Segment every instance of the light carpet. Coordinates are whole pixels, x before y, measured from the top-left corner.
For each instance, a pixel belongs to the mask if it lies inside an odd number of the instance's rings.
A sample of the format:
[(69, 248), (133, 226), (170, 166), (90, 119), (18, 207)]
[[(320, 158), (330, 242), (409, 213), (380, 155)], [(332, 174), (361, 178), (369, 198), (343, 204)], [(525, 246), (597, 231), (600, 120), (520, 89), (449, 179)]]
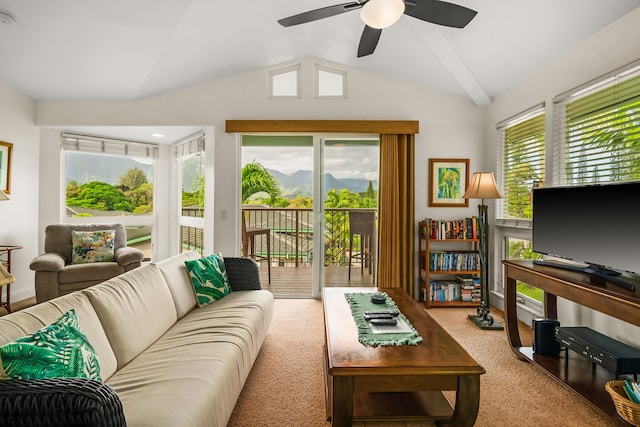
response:
[[(313, 299), (276, 299), (274, 318), (268, 335), (236, 405), (228, 426), (233, 427), (262, 426), (331, 426), (326, 420), (322, 356), (323, 330), (322, 301)], [(525, 427), (582, 426), (600, 427), (614, 424), (592, 409), (569, 391), (530, 364), (517, 359), (510, 349), (504, 331), (481, 331), (467, 318), (467, 314), (474, 314), (476, 310), (456, 308), (436, 308), (428, 311), (469, 353), (488, 372), (481, 376), (481, 402), (476, 426), (483, 427), (521, 426)], [(432, 422), (353, 422), (354, 427), (402, 427), (435, 426)], [(497, 321), (503, 320), (496, 314)]]

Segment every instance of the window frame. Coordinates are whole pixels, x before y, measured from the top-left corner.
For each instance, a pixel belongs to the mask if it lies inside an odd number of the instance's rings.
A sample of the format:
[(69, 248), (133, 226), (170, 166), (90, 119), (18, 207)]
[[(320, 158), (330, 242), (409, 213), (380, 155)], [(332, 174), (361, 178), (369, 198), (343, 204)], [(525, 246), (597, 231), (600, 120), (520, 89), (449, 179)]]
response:
[[(640, 99), (640, 60), (628, 65), (568, 91), (554, 98), (553, 125), (553, 136), (551, 150), (554, 159), (551, 185), (558, 186), (604, 183), (629, 181), (629, 179), (617, 180), (594, 180), (567, 182), (567, 175), (568, 163), (577, 164), (579, 162), (568, 159), (567, 146), (567, 107), (576, 102), (600, 95), (605, 96), (609, 92), (615, 93), (616, 86), (621, 85), (633, 80), (637, 81), (632, 99)], [(597, 110), (601, 111), (615, 108), (620, 102), (614, 98), (612, 103), (597, 103)], [(587, 115), (595, 115), (596, 111), (587, 111)], [(607, 111), (605, 117), (611, 117), (611, 113)], [(640, 106), (637, 106), (638, 112), (640, 115)]]
[[(503, 195), (503, 199), (498, 199), (496, 205), (496, 225), (529, 228), (531, 227), (531, 219), (515, 217), (507, 217), (505, 212), (509, 196), (506, 186), (507, 176), (508, 172), (505, 170), (506, 130), (542, 116), (544, 133), (543, 152), (541, 160), (542, 174), (543, 180), (546, 173), (545, 157), (547, 140), (546, 125), (547, 117), (545, 103), (540, 103), (512, 117), (497, 124), (496, 128), (497, 146), (497, 183)], [(533, 132), (526, 137), (531, 138), (537, 132)]]
[[(178, 175), (177, 198), (177, 214), (178, 224), (176, 232), (177, 233), (178, 253), (191, 249), (198, 251), (202, 257), (205, 252), (205, 209), (207, 205), (206, 200), (206, 141), (204, 132), (199, 132), (173, 144), (172, 148), (174, 161), (176, 162)], [(205, 183), (202, 215), (200, 217), (188, 216), (183, 215), (182, 197), (183, 177), (183, 164), (184, 160), (199, 154), (204, 154), (205, 164), (205, 172), (203, 176)], [(199, 250), (190, 246), (183, 248), (183, 243), (182, 234), (184, 229), (191, 230), (196, 234), (200, 233), (200, 238), (201, 246)]]
[[(301, 64), (299, 63), (287, 66), (273, 69), (268, 71), (268, 99), (301, 99), (302, 96), (301, 91)], [(274, 94), (274, 78), (285, 73), (296, 72), (296, 95), (278, 95)]]
[[(61, 161), (61, 176), (62, 184), (60, 188), (60, 224), (78, 224), (111, 223), (115, 220), (127, 227), (151, 226), (151, 260), (155, 260), (155, 249), (154, 236), (156, 235), (157, 213), (155, 208), (151, 214), (141, 215), (116, 216), (108, 215), (96, 215), (88, 217), (75, 217), (66, 215), (66, 190), (67, 152), (83, 152), (87, 154), (138, 158), (144, 155), (152, 159), (154, 191), (153, 198), (153, 205), (156, 206), (157, 193), (155, 185), (157, 181), (159, 150), (158, 144), (133, 141), (93, 135), (86, 135), (67, 132), (60, 133), (61, 141), (60, 151)], [(141, 154), (136, 157), (135, 153)]]
[[(315, 64), (315, 80), (314, 78), (315, 86), (315, 99), (347, 99), (347, 71), (340, 69), (328, 66), (321, 64)], [(320, 95), (321, 88), (320, 73), (322, 72), (339, 76), (342, 78), (342, 95)]]

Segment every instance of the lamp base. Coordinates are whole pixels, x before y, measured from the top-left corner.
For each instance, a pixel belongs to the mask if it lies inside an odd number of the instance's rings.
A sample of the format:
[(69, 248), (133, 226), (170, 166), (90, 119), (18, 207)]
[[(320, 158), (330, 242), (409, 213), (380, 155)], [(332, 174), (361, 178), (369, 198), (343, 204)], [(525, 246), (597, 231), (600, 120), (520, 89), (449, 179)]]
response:
[(468, 319), (475, 323), (480, 329), (485, 330), (502, 330), (504, 329), (503, 325), (495, 321), (492, 316), (488, 313), (484, 313), (484, 315), (468, 315)]

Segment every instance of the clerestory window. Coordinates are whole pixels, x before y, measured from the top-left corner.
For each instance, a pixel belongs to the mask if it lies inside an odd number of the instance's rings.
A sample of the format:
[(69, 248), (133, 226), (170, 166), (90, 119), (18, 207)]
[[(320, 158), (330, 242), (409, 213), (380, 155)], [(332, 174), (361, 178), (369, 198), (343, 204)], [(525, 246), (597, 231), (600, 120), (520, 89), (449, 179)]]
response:
[(347, 75), (345, 71), (329, 67), (322, 65), (316, 64), (315, 70), (316, 94), (316, 98), (347, 98), (346, 80)]
[(300, 64), (291, 66), (269, 71), (269, 92), (268, 94), (269, 98), (301, 98), (300, 83)]

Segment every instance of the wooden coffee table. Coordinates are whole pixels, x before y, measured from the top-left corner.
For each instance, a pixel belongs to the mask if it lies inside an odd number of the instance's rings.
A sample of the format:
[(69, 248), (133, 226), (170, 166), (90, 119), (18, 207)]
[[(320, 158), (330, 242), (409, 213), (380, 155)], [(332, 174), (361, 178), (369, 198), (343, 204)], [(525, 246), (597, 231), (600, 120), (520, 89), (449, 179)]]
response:
[[(324, 288), (323, 295), (325, 330), (325, 346), (324, 351), (327, 416), (333, 426), (352, 426), (352, 420), (435, 420), (438, 425), (461, 426), (473, 426), (478, 413), (480, 390), (480, 376), (486, 372), (420, 305), (400, 289), (358, 288)], [(344, 294), (352, 292), (378, 292), (386, 292), (423, 338), (423, 342), (417, 345), (367, 347), (359, 343), (356, 326)], [(451, 405), (441, 391), (455, 391), (455, 405)], [(461, 316), (461, 321), (465, 321), (465, 316)]]

